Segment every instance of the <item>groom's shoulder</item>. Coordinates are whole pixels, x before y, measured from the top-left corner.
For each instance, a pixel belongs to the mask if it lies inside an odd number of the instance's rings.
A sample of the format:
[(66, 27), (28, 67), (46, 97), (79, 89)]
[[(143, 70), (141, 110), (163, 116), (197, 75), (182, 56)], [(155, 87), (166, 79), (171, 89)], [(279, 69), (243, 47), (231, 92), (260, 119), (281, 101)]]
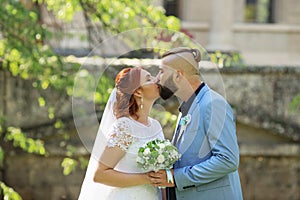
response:
[(204, 112), (211, 109), (211, 108), (216, 106), (217, 107), (221, 107), (219, 106), (225, 107), (228, 103), (224, 97), (214, 90), (209, 88), (200, 96), (197, 96), (197, 104), (198, 108), (199, 108)]
[(203, 94), (201, 99), (206, 102), (210, 103), (214, 101), (225, 101), (226, 103), (226, 99), (216, 91), (207, 86), (206, 89)]

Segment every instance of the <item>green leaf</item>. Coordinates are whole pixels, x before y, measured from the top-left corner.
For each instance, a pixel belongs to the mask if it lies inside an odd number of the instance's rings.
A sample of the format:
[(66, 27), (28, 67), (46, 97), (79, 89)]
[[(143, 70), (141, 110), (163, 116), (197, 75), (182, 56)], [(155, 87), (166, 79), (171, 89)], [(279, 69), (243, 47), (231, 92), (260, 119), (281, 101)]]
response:
[(89, 160), (83, 157), (79, 157), (79, 161), (81, 169), (86, 169), (88, 165), (89, 161)]
[(159, 155), (160, 154), (156, 151), (152, 151), (154, 152), (151, 152), (152, 157), (157, 158)]
[(5, 135), (5, 139), (9, 141), (12, 141), (14, 146), (17, 147), (19, 147), (25, 151), (29, 153), (33, 153), (41, 155), (45, 155), (46, 151), (44, 146), (43, 141), (37, 139), (37, 140), (27, 137), (25, 135), (21, 130), (21, 129), (13, 127), (9, 127), (7, 130), (7, 134)]
[(57, 120), (54, 125), (55, 128), (58, 129), (59, 129), (64, 127), (64, 123), (60, 120)]
[(48, 108), (48, 115), (49, 119), (54, 119), (55, 115), (55, 111), (54, 106), (53, 108), (52, 106)]
[(0, 181), (0, 186), (2, 190), (3, 194), (4, 200), (22, 200), (21, 196), (16, 192), (13, 189), (13, 188), (7, 186), (4, 182)]
[(46, 102), (44, 98), (40, 96), (38, 99), (39, 105), (40, 107), (44, 107), (46, 104)]
[(2, 168), (3, 164), (5, 153), (1, 146), (0, 147), (0, 165)]
[(300, 113), (300, 94), (299, 94), (295, 96), (291, 102), (289, 108), (289, 110), (296, 113)]
[(64, 158), (64, 159), (61, 164), (61, 165), (63, 168), (63, 173), (64, 175), (68, 175), (73, 171), (75, 170), (78, 163), (79, 162), (74, 159), (68, 158)]

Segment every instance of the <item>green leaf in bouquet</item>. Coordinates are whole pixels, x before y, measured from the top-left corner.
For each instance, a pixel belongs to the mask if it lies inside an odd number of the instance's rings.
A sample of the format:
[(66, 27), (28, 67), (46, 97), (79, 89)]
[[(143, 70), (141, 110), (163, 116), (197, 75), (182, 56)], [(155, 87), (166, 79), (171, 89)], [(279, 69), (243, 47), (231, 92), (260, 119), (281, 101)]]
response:
[(150, 164), (154, 164), (155, 163), (155, 159), (154, 158), (150, 158), (149, 163)]
[(167, 151), (165, 151), (161, 154), (166, 158), (168, 158), (169, 154)]
[(146, 148), (140, 147), (138, 153), (143, 153), (145, 149)]
[(166, 146), (166, 150), (170, 151), (174, 149), (174, 147), (172, 146)]
[(151, 142), (153, 145), (154, 146), (160, 141), (157, 139), (155, 140), (154, 140)]
[(152, 144), (153, 142), (149, 143), (146, 144), (146, 149), (147, 147), (151, 149), (152, 149)]
[(153, 151), (152, 153), (151, 151), (151, 155), (153, 158), (157, 158), (159, 155), (157, 151)]

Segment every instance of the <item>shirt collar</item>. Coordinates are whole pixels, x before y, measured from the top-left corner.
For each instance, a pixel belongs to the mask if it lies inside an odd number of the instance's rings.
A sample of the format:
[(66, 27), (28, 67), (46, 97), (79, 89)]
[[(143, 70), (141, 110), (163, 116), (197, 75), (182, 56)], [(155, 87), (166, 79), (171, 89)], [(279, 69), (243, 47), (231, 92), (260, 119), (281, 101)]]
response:
[(199, 93), (201, 89), (205, 86), (205, 84), (203, 81), (200, 85), (191, 96), (186, 102), (182, 102), (182, 103), (179, 108), (179, 110), (182, 114), (182, 116), (185, 116), (188, 112), (195, 98)]

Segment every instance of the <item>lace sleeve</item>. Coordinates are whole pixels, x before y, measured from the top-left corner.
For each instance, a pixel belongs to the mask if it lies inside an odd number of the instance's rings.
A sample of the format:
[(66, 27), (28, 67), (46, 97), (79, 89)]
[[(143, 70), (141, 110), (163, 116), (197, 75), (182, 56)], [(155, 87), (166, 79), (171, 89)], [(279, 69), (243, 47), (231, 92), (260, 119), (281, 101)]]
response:
[(107, 145), (109, 147), (118, 147), (122, 149), (123, 151), (127, 151), (130, 145), (133, 141), (133, 138), (131, 134), (130, 133), (130, 128), (128, 122), (129, 121), (121, 120), (119, 121), (115, 122), (117, 123), (113, 126), (113, 129), (109, 137)]

